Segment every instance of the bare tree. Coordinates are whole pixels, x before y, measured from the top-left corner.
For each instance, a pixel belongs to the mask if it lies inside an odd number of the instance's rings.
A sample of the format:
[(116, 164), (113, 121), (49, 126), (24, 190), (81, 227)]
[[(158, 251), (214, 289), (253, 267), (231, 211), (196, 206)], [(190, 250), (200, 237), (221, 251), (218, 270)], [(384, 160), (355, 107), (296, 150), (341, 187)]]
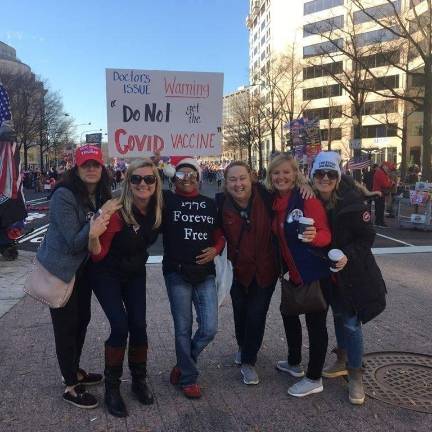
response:
[(414, 112), (423, 112), (422, 175), (423, 179), (432, 180), (432, 29), (432, 7), (431, 0), (422, 1), (411, 0), (408, 8), (401, 7), (401, 2), (388, 0), (378, 7), (371, 7), (370, 2), (363, 0), (352, 0), (352, 4), (358, 8), (357, 14), (362, 14), (363, 20), (367, 20), (379, 25), (379, 29), (375, 31), (377, 39), (373, 45), (376, 57), (381, 59), (381, 63), (403, 74), (405, 81), (404, 85), (395, 85), (389, 80), (383, 77), (383, 73), (370, 62), (370, 56), (358, 55), (347, 56), (368, 73), (370, 86), (369, 90), (379, 95), (403, 101), (404, 109), (402, 147), (402, 165), (405, 170), (407, 161), (406, 148), (407, 133), (406, 128), (409, 115)]
[(36, 80), (34, 75), (29, 73), (15, 74), (8, 72), (4, 72), (0, 74), (0, 80), (7, 90), (10, 98), (12, 116), (15, 130), (16, 131), (18, 148), (23, 151), (24, 159), (24, 166), (27, 170), (28, 162), (28, 153), (29, 149), (37, 145), (37, 141), (45, 91), (43, 85), (40, 81)]
[(54, 153), (54, 158), (57, 164), (58, 152), (65, 147), (65, 145), (69, 143), (73, 127), (73, 120), (69, 117), (65, 116), (61, 97), (58, 92), (53, 92), (49, 90), (44, 99), (44, 107), (43, 114), (41, 118), (40, 131), (41, 132), (39, 141), (41, 169), (43, 166), (44, 155), (53, 151)]

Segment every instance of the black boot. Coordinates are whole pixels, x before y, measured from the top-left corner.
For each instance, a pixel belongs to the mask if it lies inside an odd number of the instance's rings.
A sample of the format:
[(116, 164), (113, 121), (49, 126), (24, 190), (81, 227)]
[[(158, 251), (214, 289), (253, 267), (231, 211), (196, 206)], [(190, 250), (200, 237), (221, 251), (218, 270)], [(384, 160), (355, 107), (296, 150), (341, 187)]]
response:
[(136, 396), (140, 403), (147, 405), (153, 404), (154, 400), (153, 396), (147, 385), (146, 380), (147, 351), (147, 345), (139, 346), (129, 346), (128, 357), (132, 380), (132, 391)]
[(117, 417), (126, 417), (128, 414), (126, 407), (120, 392), (120, 386), (123, 367), (123, 362), (125, 350), (125, 347), (112, 347), (105, 344), (105, 369), (104, 373), (105, 377), (105, 403), (110, 414)]

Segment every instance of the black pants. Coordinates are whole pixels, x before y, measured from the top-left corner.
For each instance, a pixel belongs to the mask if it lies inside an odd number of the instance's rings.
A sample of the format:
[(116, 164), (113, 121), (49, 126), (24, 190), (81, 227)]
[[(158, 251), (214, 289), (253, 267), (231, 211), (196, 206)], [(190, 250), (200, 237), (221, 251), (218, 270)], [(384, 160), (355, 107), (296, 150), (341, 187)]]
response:
[(53, 325), (57, 357), (60, 369), (67, 386), (71, 386), (78, 383), (77, 376), (82, 350), (84, 343), (87, 329), (91, 316), (91, 297), (92, 291), (87, 276), (86, 266), (84, 264), (78, 271), (76, 275), (76, 279), (72, 294), (68, 302), (64, 307), (50, 310)]
[(146, 273), (125, 275), (115, 271), (103, 270), (100, 269), (96, 271), (92, 271), (91, 278), (93, 290), (110, 324), (111, 330), (110, 335), (106, 342), (107, 345), (114, 347), (124, 347), (127, 343), (128, 336), (130, 333), (130, 346), (137, 346), (147, 345), (146, 316)]
[(257, 359), (257, 354), (261, 346), (264, 334), (266, 318), (270, 303), (275, 287), (275, 283), (268, 287), (263, 288), (258, 286), (255, 279), (247, 289), (236, 281), (234, 280), (231, 290), (231, 296), (234, 314), (235, 332), (238, 345), (241, 350), (241, 359), (243, 363), (254, 365)]
[(384, 223), (385, 200), (385, 199), (384, 195), (383, 197), (378, 197), (374, 199), (375, 203), (375, 224), (379, 225), (383, 225)]
[[(323, 366), (324, 366), (328, 344), (328, 336), (326, 324), (326, 320), (328, 309), (318, 312), (305, 314), (306, 324), (308, 332), (309, 342), (309, 361), (306, 376), (310, 379), (316, 380), (321, 378)], [(291, 365), (297, 365), (301, 363), (302, 333), (301, 321), (298, 315), (288, 315), (282, 314), (283, 321), (288, 347), (288, 363)], [(320, 280), (321, 289), (328, 305), (330, 303), (333, 292), (331, 278)]]

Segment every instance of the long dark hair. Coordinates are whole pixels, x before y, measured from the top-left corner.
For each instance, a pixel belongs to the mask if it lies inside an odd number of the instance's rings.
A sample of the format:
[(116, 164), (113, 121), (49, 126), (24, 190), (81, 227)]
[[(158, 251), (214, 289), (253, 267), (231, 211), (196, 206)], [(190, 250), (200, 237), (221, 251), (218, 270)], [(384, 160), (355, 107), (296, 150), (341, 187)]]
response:
[[(78, 174), (78, 167), (75, 165), (72, 169), (67, 171), (63, 174), (62, 178), (56, 186), (53, 192), (61, 187), (65, 187), (72, 191), (81, 205), (85, 208), (92, 208), (94, 207), (90, 199), (88, 190), (85, 183), (81, 179)], [(97, 185), (95, 193), (96, 195), (96, 206), (100, 206), (112, 197), (111, 190), (111, 181), (110, 176), (105, 166), (102, 166), (101, 178)]]

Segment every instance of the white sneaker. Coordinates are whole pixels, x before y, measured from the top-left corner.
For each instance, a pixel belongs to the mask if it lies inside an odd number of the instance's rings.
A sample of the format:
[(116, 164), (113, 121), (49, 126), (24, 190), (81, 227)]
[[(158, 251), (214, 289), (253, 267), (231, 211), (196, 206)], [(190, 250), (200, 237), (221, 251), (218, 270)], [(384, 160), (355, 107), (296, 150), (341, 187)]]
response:
[(237, 365), (241, 365), (242, 364), (241, 357), (241, 351), (239, 350), (236, 354), (234, 359), (234, 363)]
[(288, 394), (297, 397), (303, 397), (311, 394), (318, 393), (323, 391), (322, 379), (316, 380), (312, 380), (306, 377), (304, 378), (292, 386), (288, 390)]

